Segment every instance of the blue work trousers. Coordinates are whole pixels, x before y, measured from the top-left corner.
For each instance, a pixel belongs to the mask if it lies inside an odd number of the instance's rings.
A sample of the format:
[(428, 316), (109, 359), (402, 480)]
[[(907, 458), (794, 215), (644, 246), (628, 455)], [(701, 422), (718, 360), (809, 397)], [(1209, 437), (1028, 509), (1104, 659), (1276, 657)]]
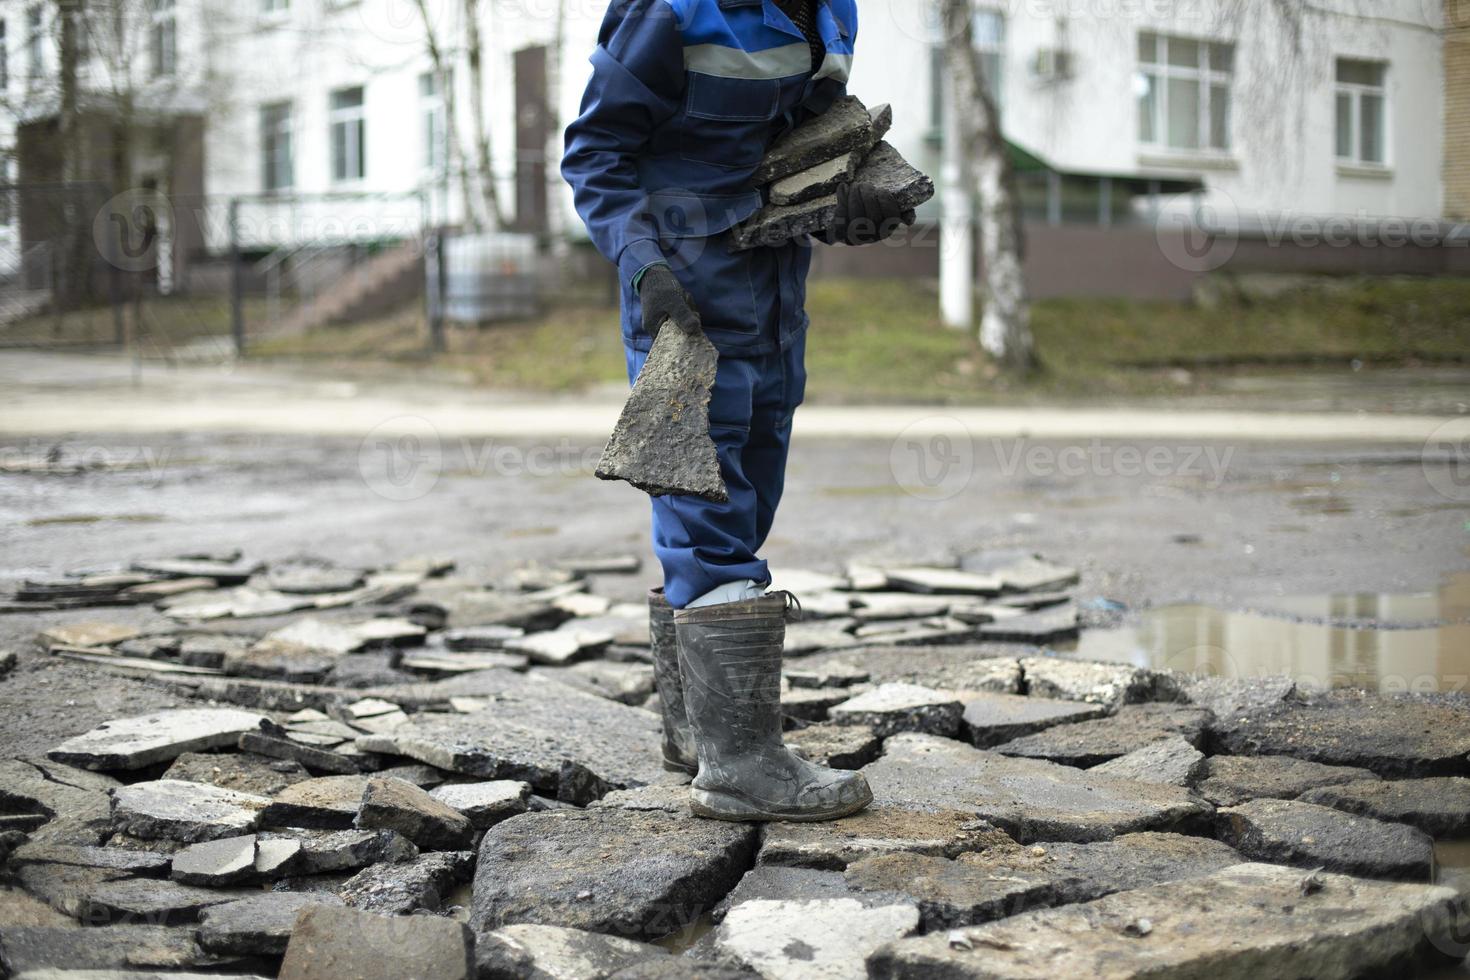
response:
[[(723, 584), (748, 579), (765, 586), (771, 581), (766, 562), (757, 556), (769, 533), (782, 495), (793, 415), (804, 396), (806, 377), (804, 362), (805, 333), (803, 329), (777, 351), (751, 357), (721, 356), (709, 407), (710, 429), (730, 498), (727, 503), (715, 503), (691, 496), (660, 496), (652, 499), (652, 539), (655, 553), (663, 568), (666, 596), (676, 610)], [(625, 346), (630, 383), (635, 380), (648, 354)]]

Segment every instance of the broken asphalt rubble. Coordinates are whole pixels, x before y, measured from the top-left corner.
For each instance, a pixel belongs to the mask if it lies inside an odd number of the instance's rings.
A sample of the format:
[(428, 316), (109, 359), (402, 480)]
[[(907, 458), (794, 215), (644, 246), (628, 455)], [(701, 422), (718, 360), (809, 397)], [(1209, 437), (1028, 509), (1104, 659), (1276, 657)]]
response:
[[(1466, 894), (1435, 883), (1434, 839), (1470, 832), (1470, 701), (1453, 695), (1392, 696), (1300, 690), (1291, 681), (1203, 679), (1143, 667), (1072, 660), (1048, 647), (1080, 630), (1075, 571), (1030, 554), (995, 552), (944, 562), (865, 562), (838, 573), (786, 570), (778, 584), (799, 589), (810, 618), (790, 631), (783, 683), (789, 742), (825, 764), (864, 770), (878, 798), (866, 812), (829, 824), (732, 824), (693, 817), (684, 780), (663, 770), (644, 607), (594, 592), (599, 576), (637, 572), (637, 558), (599, 555), (526, 568), (504, 584), (456, 576), (452, 562), (422, 559), (383, 568), (341, 568), (317, 559), (253, 563), (236, 554), (181, 556), (28, 584), (8, 601), (31, 612), (69, 611), (0, 677), (0, 689), (64, 671), (158, 695), (131, 713), (123, 699), (62, 729), (44, 750), (0, 760), (0, 974), (39, 978), (76, 970), (285, 977), (820, 977), (1249, 976), (1266, 966), (1313, 977), (1346, 977), (1462, 956)], [(86, 606), (141, 606), (158, 616), (86, 616)]]

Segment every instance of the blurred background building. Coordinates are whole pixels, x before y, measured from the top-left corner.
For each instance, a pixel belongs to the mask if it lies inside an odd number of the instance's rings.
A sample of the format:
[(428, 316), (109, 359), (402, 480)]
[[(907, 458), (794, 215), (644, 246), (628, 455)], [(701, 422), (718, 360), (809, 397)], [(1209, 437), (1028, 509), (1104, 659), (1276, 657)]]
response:
[[(11, 190), (0, 212), (0, 262), (10, 315), (58, 289), (104, 291), (112, 268), (151, 267), (149, 288), (170, 291), (238, 290), (273, 300), (270, 315), (303, 326), (398, 301), (423, 287), (425, 236), (477, 235), (475, 247), (456, 245), (461, 262), (522, 267), (528, 254), (552, 255), (563, 279), (603, 281), (612, 271), (588, 252), (557, 169), (564, 126), (576, 113), (605, 0), (156, 0), (0, 1), (0, 88), (6, 94), (0, 141)], [(1028, 236), (1027, 273), (1034, 296), (1188, 297), (1198, 277), (1224, 266), (1310, 272), (1470, 272), (1470, 239), (1454, 222), (1470, 213), (1470, 21), (1457, 0), (1201, 0), (1169, 4), (975, 2), (974, 29), (1016, 168)], [(945, 139), (943, 42), (931, 0), (863, 0), (852, 93), (896, 107), (891, 141), (917, 165), (939, 176)], [(939, 248), (820, 251), (816, 275), (937, 275)], [(923, 209), (911, 245), (936, 244), (942, 195)], [(97, 242), (95, 269), (58, 261)], [(118, 194), (133, 195), (96, 222), (91, 217)]]

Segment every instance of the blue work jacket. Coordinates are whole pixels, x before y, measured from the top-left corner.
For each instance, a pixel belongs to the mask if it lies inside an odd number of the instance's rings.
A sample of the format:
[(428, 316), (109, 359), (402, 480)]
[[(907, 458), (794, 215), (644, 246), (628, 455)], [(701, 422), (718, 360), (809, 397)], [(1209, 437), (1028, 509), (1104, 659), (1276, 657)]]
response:
[(818, 26), (827, 54), (815, 67), (807, 39), (773, 0), (613, 0), (602, 27), (579, 117), (568, 127), (562, 171), (573, 189), (576, 207), (599, 251), (618, 265), (624, 342), (646, 352), (652, 341), (642, 328), (640, 303), (632, 283), (642, 270), (665, 261), (692, 296), (708, 336), (723, 355), (754, 356), (782, 349), (806, 326), (805, 282), (810, 263), (810, 240), (731, 253), (729, 229), (762, 207), (762, 193), (750, 181), (767, 148), (780, 133), (823, 111), (846, 92), (857, 25), (856, 0), (818, 0)]

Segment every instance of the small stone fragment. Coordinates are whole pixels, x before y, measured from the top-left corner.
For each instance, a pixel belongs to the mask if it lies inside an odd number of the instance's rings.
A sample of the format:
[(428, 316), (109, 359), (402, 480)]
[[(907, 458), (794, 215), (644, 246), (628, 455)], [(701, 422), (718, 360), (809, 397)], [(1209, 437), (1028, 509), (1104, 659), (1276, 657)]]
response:
[(1285, 756), (1232, 756), (1218, 755), (1207, 759), (1195, 787), (1197, 794), (1219, 806), (1233, 806), (1256, 798), (1294, 799), (1311, 789), (1334, 784), (1378, 779), (1374, 774), (1365, 769), (1326, 765)]
[(518, 638), (525, 635), (525, 631), (518, 627), (499, 625), (486, 625), (457, 628), (446, 630), (442, 635), (442, 642), (447, 650), (466, 652), (492, 651), (500, 650), (506, 641)]
[(524, 654), (534, 663), (557, 666), (571, 663), (575, 660), (593, 655), (611, 643), (613, 638), (611, 633), (587, 630), (570, 623), (555, 630), (530, 634), (524, 637), (506, 641), (505, 650)]
[(203, 888), (167, 881), (148, 879), (124, 879), (100, 883), (86, 897), (80, 919), (89, 924), (142, 922), (153, 925), (174, 925), (194, 921), (202, 909), (236, 900), (249, 894), (240, 890)]
[(310, 771), (346, 775), (360, 772), (362, 767), (357, 759), (349, 755), (305, 744), (297, 740), (276, 737), (257, 731), (242, 733), (238, 738), (238, 745), (241, 750), (269, 757), (297, 762)]
[(271, 797), (293, 784), (311, 778), (303, 766), (293, 760), (273, 759), (251, 753), (230, 752), (226, 753), (185, 753), (177, 758), (160, 778), (210, 784), (222, 788)]
[(883, 570), (890, 588), (902, 591), (985, 596), (998, 596), (1003, 584), (1000, 577), (946, 568), (902, 567)]
[(705, 820), (663, 811), (602, 807), (518, 815), (491, 828), (481, 842), (475, 880), (472, 924), (478, 936), (521, 921), (566, 926), (628, 937), (656, 938), (684, 929), (732, 887), (752, 860), (758, 830), (754, 825)]
[(1027, 657), (1020, 660), (1030, 695), (1100, 704), (1112, 711), (1122, 705), (1152, 700), (1157, 681), (1154, 672), (1131, 665), (1068, 660), (1052, 657)]
[(1470, 777), (1429, 777), (1420, 779), (1382, 781), (1374, 779), (1330, 785), (1310, 790), (1302, 794), (1300, 800), (1380, 820), (1411, 825), (1435, 837), (1461, 837), (1470, 832)]
[(1042, 645), (1075, 638), (1080, 633), (1080, 618), (1075, 604), (1068, 602), (1019, 615), (1001, 618), (977, 626), (978, 637), (983, 641), (1023, 643)]
[(192, 843), (244, 835), (254, 830), (260, 822), (262, 813), (272, 802), (268, 798), (207, 785), (175, 780), (155, 780), (121, 787), (113, 791), (112, 822), (116, 830), (142, 839), (164, 839)]
[(898, 889), (918, 903), (926, 930), (953, 928), (1018, 914), (1026, 909), (1088, 901), (1116, 892), (1174, 880), (1206, 875), (1243, 862), (1241, 855), (1223, 843), (1205, 838), (1148, 832), (1122, 835), (1117, 840), (1084, 844), (1050, 843), (1043, 847), (998, 846), (959, 855), (956, 860), (907, 852), (869, 857), (850, 865), (845, 873), (847, 886), (884, 894)]
[(803, 751), (807, 759), (817, 764), (839, 769), (858, 770), (876, 759), (881, 749), (882, 741), (872, 728), (855, 724), (816, 723), (785, 734), (784, 739), (789, 748)]
[(855, 96), (847, 96), (833, 103), (826, 112), (791, 130), (771, 145), (751, 178), (753, 185), (768, 184), (800, 172), (842, 153), (868, 149), (874, 120), (868, 109)]
[(437, 801), (448, 806), (468, 819), (475, 830), (484, 831), (503, 820), (527, 810), (532, 788), (524, 782), (509, 780), (498, 780), (489, 782), (449, 784), (440, 786), (430, 791), (430, 796)]
[(850, 181), (862, 159), (862, 154), (857, 151), (851, 151), (774, 182), (770, 187), (769, 200), (776, 205), (794, 205), (834, 193), (839, 186)]
[(621, 970), (649, 961), (676, 959), (658, 947), (627, 939), (558, 926), (531, 924), (516, 924), (500, 928), (479, 937), (474, 946), (480, 980), (522, 980), (526, 978), (605, 978), (620, 974)]
[(1094, 767), (1127, 754), (1140, 746), (1175, 736), (1181, 737), (1193, 747), (1202, 744), (1206, 730), (1213, 717), (1208, 710), (1195, 706), (1164, 703), (1125, 705), (1115, 715), (1057, 726), (995, 746), (995, 751), (1005, 755), (1041, 759), (1084, 768)]
[(246, 956), (250, 955), (279, 956), (285, 952), (298, 916), (303, 910), (318, 907), (343, 905), (341, 900), (329, 894), (281, 892), (267, 892), (204, 909), (200, 914), (198, 941), (201, 948), (214, 954)]
[(399, 779), (375, 777), (368, 781), (355, 822), (360, 829), (395, 830), (424, 850), (459, 850), (470, 847), (475, 832), (467, 817), (409, 782)]
[(10, 855), (9, 860), (16, 865), (32, 863), (41, 864), (54, 864), (110, 870), (142, 877), (162, 877), (168, 874), (171, 862), (170, 855), (155, 851), (137, 851), (115, 847), (85, 846), (29, 842), (17, 847)]
[(594, 473), (602, 480), (624, 480), (655, 497), (668, 494), (694, 495), (717, 503), (729, 500), (709, 430), (708, 405), (719, 353), (702, 332), (689, 333), (676, 329), (660, 330)]
[(418, 857), (418, 850), (410, 841), (393, 831), (352, 830), (335, 831), (298, 830), (291, 833), (261, 833), (258, 842), (258, 854), (264, 855), (269, 847), (280, 845), (293, 846), (297, 853), (290, 863), (290, 873), (302, 875), (326, 875), (347, 871), (356, 871), (374, 864), (392, 864), (410, 861)]
[(215, 887), (234, 883), (255, 875), (256, 838), (253, 834), (192, 844), (175, 854), (172, 861), (171, 878), (185, 884)]
[(184, 753), (233, 745), (241, 733), (255, 730), (263, 719), (260, 714), (225, 708), (167, 710), (108, 722), (91, 731), (68, 740), (47, 753), (48, 758), (92, 770), (134, 770), (171, 760)]
[(473, 852), (438, 852), (422, 855), (407, 862), (375, 864), (363, 870), (342, 885), (337, 893), (350, 906), (367, 911), (398, 915), (407, 915), (417, 911), (439, 912), (444, 908), (444, 899), (453, 892), (455, 886), (468, 880), (474, 868), (475, 858)]
[(916, 732), (951, 737), (958, 733), (964, 706), (954, 693), (903, 683), (888, 683), (836, 705), (827, 714), (837, 724), (853, 724), (870, 726), (881, 738), (900, 732)]
[(1416, 695), (1382, 696), (1354, 690), (1335, 690), (1270, 705), (1217, 724), (1215, 736), (1222, 751), (1237, 755), (1288, 755), (1322, 764), (1368, 768), (1381, 776), (1395, 778), (1470, 774), (1470, 703), (1462, 698)]
[(1113, 778), (1040, 760), (1011, 757), (933, 736), (899, 734), (886, 740), (882, 758), (863, 769), (871, 784), (889, 800), (920, 809), (942, 808), (966, 812), (987, 820), (1021, 842), (1041, 840), (1095, 841), (1144, 830), (1168, 830), (1204, 819), (1210, 808), (1182, 788)]
[(618, 663), (602, 660), (594, 660), (562, 668), (534, 668), (532, 672), (579, 690), (628, 705), (640, 705), (654, 691), (653, 669), (649, 666), (639, 663)]
[(367, 778), (358, 774), (315, 778), (294, 784), (282, 791), (270, 802), (261, 819), (262, 825), (269, 827), (299, 827), (325, 829), (344, 829), (351, 828), (358, 813), (367, 784)]
[(833, 978), (866, 976), (864, 962), (868, 956), (887, 943), (916, 932), (920, 914), (912, 903), (869, 907), (852, 897), (808, 901), (748, 901), (732, 908), (717, 929), (714, 942), (725, 955), (767, 977)]
[[(1108, 976), (1209, 977), (1213, 980), (1248, 980), (1261, 976), (1264, 963), (1272, 976), (1336, 980), (1396, 973), (1401, 965), (1452, 947), (1454, 893), (1450, 889), (1369, 881), (1328, 874), (1310, 895), (1302, 895), (1300, 870), (1264, 864), (1242, 864), (1205, 876), (1124, 891), (1087, 903), (1029, 912), (989, 924), (956, 931), (964, 943), (943, 932), (892, 942), (867, 959), (868, 976), (882, 980), (1010, 980)], [(1135, 926), (1144, 919), (1152, 926), (1145, 937)]]
[(829, 823), (771, 823), (765, 826), (759, 859), (761, 863), (839, 871), (855, 861), (877, 854), (906, 852), (953, 857), (962, 853), (1000, 846), (1012, 847), (1016, 844), (1009, 836), (969, 813), (952, 810), (917, 810), (881, 802), (853, 816)]
[(1083, 702), (1058, 700), (1040, 696), (1024, 696), (996, 693), (978, 692), (965, 695), (961, 728), (965, 738), (978, 748), (990, 748), (1008, 741), (1038, 732), (1056, 725), (1088, 720), (1104, 716), (1108, 712), (1104, 706)]
[(447, 918), (431, 917), (395, 918), (349, 909), (320, 906), (302, 910), (296, 918), (279, 975), (280, 980), (341, 980), (348, 977), (363, 980), (476, 980), (469, 933), (463, 924)]
[(1304, 802), (1261, 799), (1216, 811), (1216, 831), (1220, 838), (1250, 858), (1367, 877), (1430, 881), (1433, 867), (1433, 841), (1429, 836), (1414, 828), (1344, 813), (1324, 806)]
[(1202, 770), (1207, 757), (1187, 740), (1179, 736), (1170, 736), (1150, 743), (1092, 768), (1096, 773), (1147, 782), (1186, 786), (1191, 785)]
[(1023, 551), (996, 550), (965, 556), (960, 566), (966, 571), (996, 576), (1007, 591), (1027, 593), (1055, 591), (1077, 584), (1080, 579), (1077, 569), (1056, 564), (1039, 555)]

